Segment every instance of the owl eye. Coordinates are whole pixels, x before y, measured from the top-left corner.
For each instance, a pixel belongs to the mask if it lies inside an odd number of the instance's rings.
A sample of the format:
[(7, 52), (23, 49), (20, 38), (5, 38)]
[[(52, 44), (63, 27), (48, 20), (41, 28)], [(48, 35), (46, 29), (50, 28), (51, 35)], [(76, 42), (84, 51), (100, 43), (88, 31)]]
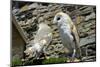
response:
[(57, 21), (58, 21), (62, 18), (59, 17), (57, 17)]

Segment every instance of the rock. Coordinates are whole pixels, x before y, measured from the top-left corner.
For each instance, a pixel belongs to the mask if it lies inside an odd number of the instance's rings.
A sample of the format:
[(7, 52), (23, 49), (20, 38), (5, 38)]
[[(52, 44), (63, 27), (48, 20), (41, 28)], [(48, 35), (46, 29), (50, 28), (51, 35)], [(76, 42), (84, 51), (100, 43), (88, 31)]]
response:
[(85, 61), (92, 61), (90, 60), (94, 61), (94, 58), (97, 56), (91, 56), (89, 57), (83, 57), (82, 60)]
[(35, 9), (40, 7), (37, 3), (33, 3), (29, 5), (28, 7), (29, 11), (31, 9)]
[[(53, 5), (51, 9), (49, 9), (50, 12), (55, 10), (60, 6), (56, 5), (54, 7)], [(50, 7), (50, 6), (49, 5), (49, 7)]]
[(60, 57), (56, 54), (53, 54), (49, 57), (52, 58), (57, 58)]
[(60, 51), (64, 48), (63, 44), (56, 44), (56, 46), (58, 50), (59, 51)]
[(87, 5), (84, 9), (82, 6), (82, 10), (80, 7), (80, 12), (81, 10), (80, 15), (85, 15), (89, 14), (93, 12), (93, 8), (91, 7), (87, 7)]
[(27, 19), (31, 19), (33, 17), (32, 12), (28, 12), (27, 11), (26, 16)]
[(41, 13), (47, 13), (48, 11), (48, 9), (43, 9), (41, 10), (37, 10)]
[(91, 30), (91, 31), (86, 32), (86, 34), (91, 35), (91, 34), (95, 34), (96, 33), (95, 30)]
[(36, 17), (39, 13), (38, 10), (34, 10), (32, 14), (32, 15)]
[(16, 9), (12, 9), (14, 10), (12, 11), (14, 15), (17, 15), (19, 13), (19, 9), (17, 7)]
[(88, 49), (87, 53), (88, 51), (88, 56), (91, 56), (96, 54), (96, 52), (91, 49)]
[(19, 11), (20, 13), (24, 12), (28, 10), (28, 5), (26, 5), (22, 7)]
[(89, 23), (83, 26), (86, 28), (88, 28), (92, 25), (94, 24), (91, 23)]
[(86, 16), (85, 21), (92, 20), (90, 19), (95, 19), (96, 17), (95, 13), (94, 12), (90, 14), (91, 15)]
[(38, 21), (39, 23), (44, 21), (44, 18), (43, 17), (39, 17)]
[(26, 25), (24, 21), (20, 21), (18, 24), (21, 26)]
[(95, 33), (94, 35), (85, 37), (86, 38), (81, 38), (80, 41), (81, 46), (91, 43), (95, 43)]
[(59, 34), (55, 34), (54, 37), (57, 38), (59, 37)]

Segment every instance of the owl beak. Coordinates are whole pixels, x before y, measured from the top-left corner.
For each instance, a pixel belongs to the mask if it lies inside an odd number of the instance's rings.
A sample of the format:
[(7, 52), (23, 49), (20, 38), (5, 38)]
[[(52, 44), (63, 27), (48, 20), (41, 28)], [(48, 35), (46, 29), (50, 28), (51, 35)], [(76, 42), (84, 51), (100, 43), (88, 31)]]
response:
[(54, 24), (56, 24), (57, 23), (56, 18), (54, 18), (53, 23)]
[(23, 52), (27, 55), (28, 55), (30, 54), (25, 51)]
[(24, 52), (25, 53), (27, 53), (26, 49)]

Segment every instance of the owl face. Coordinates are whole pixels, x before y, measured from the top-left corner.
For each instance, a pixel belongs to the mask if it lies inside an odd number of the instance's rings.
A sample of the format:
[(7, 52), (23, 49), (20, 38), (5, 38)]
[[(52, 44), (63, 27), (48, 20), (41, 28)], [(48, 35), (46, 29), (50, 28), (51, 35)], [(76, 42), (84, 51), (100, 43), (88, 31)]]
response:
[(28, 56), (31, 54), (34, 54), (34, 50), (35, 52), (34, 47), (31, 46), (33, 45), (29, 45), (25, 48), (27, 49), (23, 52)]
[(27, 55), (25, 56), (29, 56), (30, 58), (30, 56), (35, 58), (37, 55), (38, 57), (38, 53), (41, 52), (41, 47), (39, 43), (32, 43), (34, 44), (30, 44), (25, 48), (27, 49), (23, 52)]
[(63, 20), (63, 16), (59, 14), (57, 14), (54, 18), (53, 23), (56, 24), (62, 21)]
[(61, 23), (65, 24), (63, 23), (69, 23), (70, 17), (69, 18), (68, 14), (61, 12), (60, 12), (56, 14), (53, 21), (54, 24), (63, 24)]

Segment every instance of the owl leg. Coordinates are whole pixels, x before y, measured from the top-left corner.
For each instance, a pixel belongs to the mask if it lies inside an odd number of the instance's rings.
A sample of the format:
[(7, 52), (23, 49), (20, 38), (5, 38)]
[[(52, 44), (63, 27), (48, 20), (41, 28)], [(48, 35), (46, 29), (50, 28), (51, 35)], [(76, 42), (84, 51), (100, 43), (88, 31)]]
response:
[(81, 60), (77, 58), (76, 57), (76, 50), (74, 48), (71, 60), (71, 62), (79, 62)]
[(74, 49), (73, 51), (72, 58), (74, 58), (76, 54), (76, 50)]
[(72, 54), (71, 61), (71, 62), (75, 62), (74, 61), (76, 53), (76, 50), (74, 49)]

